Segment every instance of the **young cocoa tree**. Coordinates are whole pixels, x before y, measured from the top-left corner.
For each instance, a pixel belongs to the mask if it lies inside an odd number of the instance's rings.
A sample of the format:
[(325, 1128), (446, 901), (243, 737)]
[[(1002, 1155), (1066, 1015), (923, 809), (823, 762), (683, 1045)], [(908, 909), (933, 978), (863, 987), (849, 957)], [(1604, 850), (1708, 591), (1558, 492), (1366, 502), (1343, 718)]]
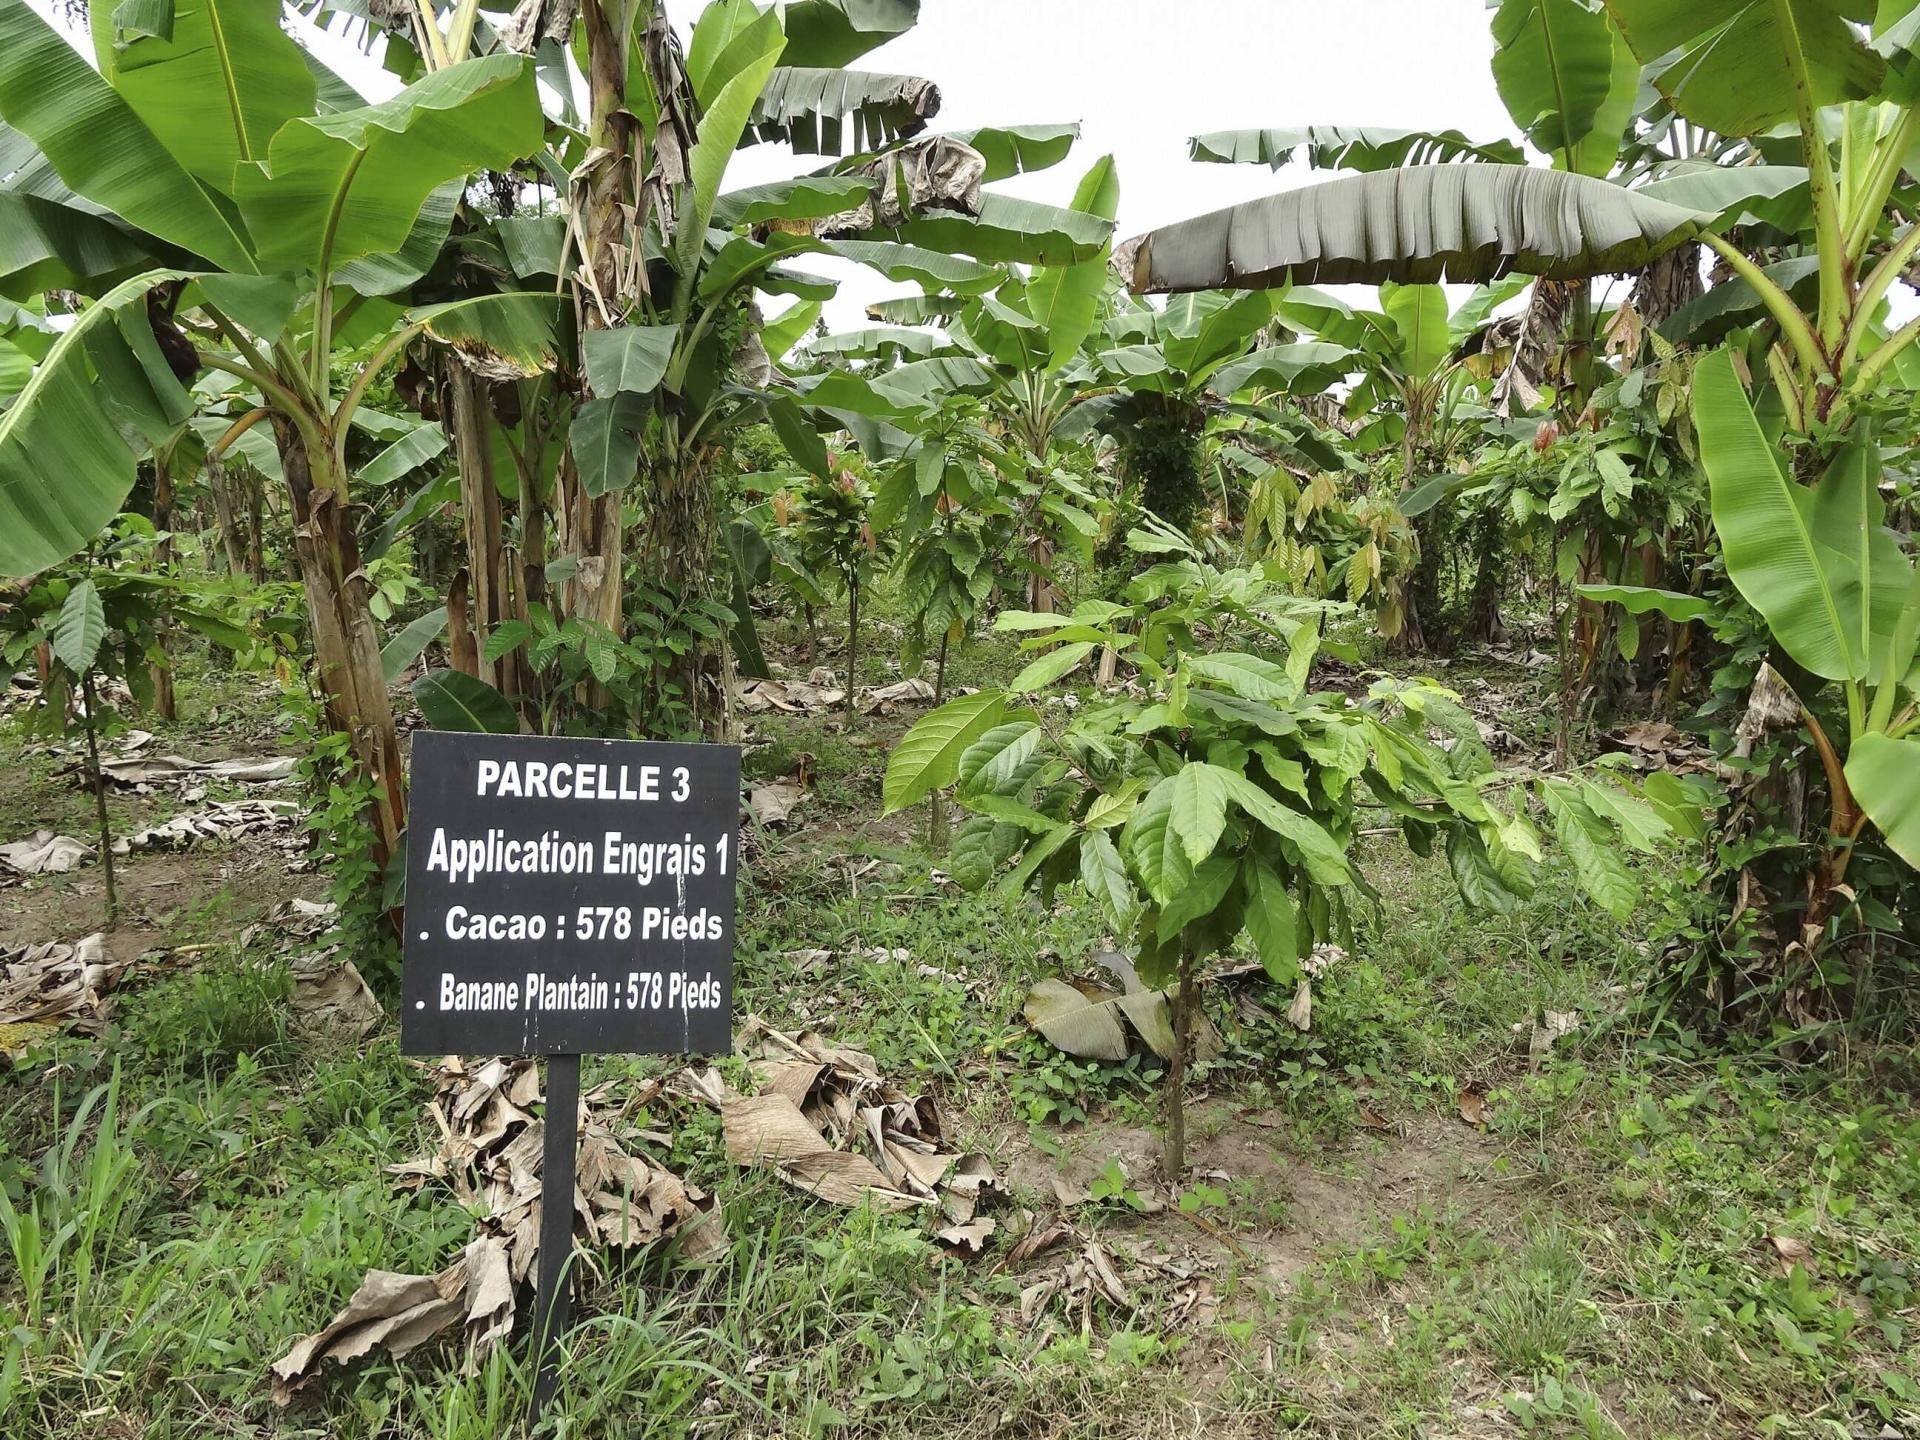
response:
[(137, 705), (151, 707), (162, 620), (190, 629), (231, 651), (247, 650), (253, 644), (232, 583), (152, 573), (160, 567), (155, 552), (165, 539), (145, 518), (128, 515), (84, 553), (42, 574), (0, 613), (0, 655), (10, 668), (36, 652), (47, 657), (42, 684), (26, 717), (28, 731), (84, 742), (86, 782), (93, 794), (108, 927), (118, 921), (113, 844), (99, 744), (125, 728), (124, 718), (108, 696), (107, 681), (118, 681)]
[[(1424, 852), (1441, 833), (1518, 878), (1540, 853), (1532, 823), (1494, 798), (1491, 775), (1463, 779), (1427, 736), (1428, 719), (1451, 698), (1436, 686), (1378, 680), (1363, 701), (1307, 687), (1329, 605), (1289, 596), (1276, 577), (1259, 568), (1220, 570), (1203, 563), (1187, 539), (1163, 525), (1130, 536), (1135, 552), (1158, 560), (1130, 581), (1123, 602), (1089, 601), (1068, 615), (1010, 612), (997, 623), (1038, 655), (1009, 684), (948, 703), (916, 723), (891, 756), (883, 793), (890, 812), (947, 787), (971, 814), (955, 831), (948, 869), (962, 885), (977, 888), (1005, 871), (1006, 886), (1043, 892), (1077, 881), (1118, 938), (1132, 943), (1135, 969), (1145, 986), (1169, 989), (1175, 1042), (1166, 1083), (1166, 1169), (1176, 1179), (1185, 1163), (1184, 1085), (1203, 964), (1244, 937), (1274, 979), (1293, 981), (1316, 942), (1350, 943), (1356, 907), (1371, 893), (1353, 855), (1363, 805), (1384, 806)], [(1083, 665), (1100, 647), (1112, 648), (1137, 675), (1138, 692), (1096, 697), (1071, 710), (1033, 698)]]

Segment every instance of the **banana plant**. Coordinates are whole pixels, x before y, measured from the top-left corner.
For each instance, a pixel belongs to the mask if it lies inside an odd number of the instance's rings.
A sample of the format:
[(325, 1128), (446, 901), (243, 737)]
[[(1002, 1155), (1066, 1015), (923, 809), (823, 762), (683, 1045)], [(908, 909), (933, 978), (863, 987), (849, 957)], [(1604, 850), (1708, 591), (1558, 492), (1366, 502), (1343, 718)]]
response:
[[(1312, 425), (1266, 402), (1278, 394), (1321, 392), (1344, 377), (1353, 361), (1345, 345), (1319, 340), (1290, 340), (1269, 345), (1279, 294), (1211, 292), (1180, 294), (1158, 310), (1134, 300), (1118, 305), (1108, 318), (1089, 361), (1093, 375), (1105, 393), (1094, 392), (1085, 407), (1084, 421), (1114, 438), (1129, 486), (1126, 501), (1184, 530), (1192, 531), (1208, 498), (1211, 447), (1230, 436), (1237, 442), (1289, 449)], [(1125, 506), (1115, 525), (1115, 543), (1127, 532)]]
[(1526, 276), (1511, 276), (1493, 285), (1477, 287), (1457, 308), (1451, 308), (1441, 285), (1384, 283), (1379, 289), (1379, 310), (1358, 309), (1331, 295), (1302, 285), (1281, 296), (1275, 311), (1281, 322), (1350, 351), (1350, 365), (1362, 377), (1349, 395), (1347, 415), (1370, 422), (1356, 440), (1399, 444), (1402, 486), (1409, 490), (1441, 463), (1459, 437), (1452, 434), (1451, 409), (1469, 395), (1478, 378), (1468, 342), (1487, 324), (1494, 310), (1532, 283)]
[[(1780, 437), (1762, 428), (1728, 350), (1706, 355), (1694, 369), (1692, 407), (1701, 460), (1708, 479), (1712, 520), (1733, 586), (1766, 625), (1826, 778), (1828, 811), (1823, 852), (1808, 878), (1801, 926), (1809, 949), (1832, 917), (1853, 857), (1870, 823), (1888, 847), (1910, 865), (1920, 866), (1920, 669), (1920, 574), (1898, 535), (1887, 527), (1879, 488), (1880, 452), (1864, 426), (1855, 426), (1815, 486), (1800, 484), (1781, 464)], [(1593, 598), (1621, 603), (1634, 615), (1657, 610), (1678, 622), (1701, 618), (1711, 608), (1697, 596), (1637, 586), (1596, 587)]]
[[(1782, 468), (1778, 444), (1758, 422), (1728, 351), (1701, 360), (1694, 376), (1693, 413), (1710, 490), (1713, 521), (1733, 584), (1766, 622), (1779, 649), (1806, 678), (1798, 685), (1801, 712), (1826, 775), (1829, 810), (1826, 853), (1811, 882), (1804, 924), (1816, 931), (1828, 915), (1857, 843), (1869, 821), (1909, 864), (1920, 866), (1920, 671), (1914, 663), (1920, 634), (1920, 571), (1884, 518), (1879, 451), (1862, 425), (1841, 446), (1816, 486), (1801, 485)], [(1822, 710), (1822, 691), (1837, 686), (1843, 709), (1838, 719)]]
[(1795, 430), (1843, 424), (1861, 398), (1875, 391), (1920, 333), (1920, 321), (1886, 332), (1882, 318), (1886, 294), (1920, 250), (1920, 225), (1888, 238), (1886, 207), (1920, 131), (1920, 58), (1914, 48), (1920, 20), (1910, 6), (1881, 6), (1871, 37), (1855, 27), (1862, 8), (1845, 0), (1780, 0), (1773, 4), (1673, 4), (1666, 0), (1604, 0), (1607, 15), (1677, 115), (1725, 136), (1746, 138), (1758, 149), (1783, 125), (1795, 136), (1810, 195), (1811, 246), (1818, 276), (1817, 299), (1804, 310), (1779, 276), (1721, 234), (1700, 235), (1766, 307), (1780, 337), (1765, 349), (1766, 368)]
[[(841, 0), (811, 0), (765, 11), (746, 0), (716, 0), (700, 13), (683, 52), (659, 0), (587, 0), (581, 15), (589, 96), (584, 146), (569, 144), (553, 157), (567, 176), (570, 214), (551, 245), (574, 304), (585, 393), (574, 412), (555, 505), (555, 547), (574, 568), (562, 588), (562, 608), (621, 632), (624, 559), (637, 550), (651, 584), (680, 603), (697, 603), (711, 585), (738, 592), (720, 548), (716, 463), (733, 428), (766, 414), (809, 473), (820, 473), (822, 446), (790, 403), (761, 334), (755, 294), (791, 294), (817, 304), (835, 287), (788, 265), (811, 254), (840, 256), (892, 273), (976, 286), (998, 282), (1001, 261), (1066, 263), (1095, 256), (1111, 228), (1084, 216), (982, 190), (983, 184), (1058, 157), (1072, 138), (1070, 127), (925, 133), (940, 97), (931, 81), (840, 69), (911, 25), (919, 7), (904, 0), (849, 6)], [(801, 154), (886, 147), (842, 156), (818, 171), (731, 191), (723, 188), (736, 150), (759, 140), (786, 140)], [(701, 641), (676, 661), (672, 682), (709, 734), (727, 725), (718, 648)]]
[(390, 302), (430, 265), (445, 239), (460, 185), (477, 168), (506, 168), (538, 148), (543, 128), (531, 65), (516, 55), (490, 56), (438, 69), (383, 103), (341, 109), (268, 0), (213, 0), (172, 6), (170, 26), (152, 28), (104, 3), (91, 10), (95, 69), (22, 0), (0, 0), (0, 115), (72, 193), (154, 243), (146, 270), (99, 293), (51, 347), (0, 422), (0, 571), (31, 574), (77, 551), (112, 518), (133, 483), (136, 462), (187, 426), (200, 401), (186, 383), (207, 368), (242, 381), (256, 402), (211, 447), (216, 455), (260, 423), (272, 428), (288, 493), (322, 692), (331, 726), (350, 737), (357, 765), (373, 781), (376, 861), (395, 853), (404, 823), (403, 771), (350, 510), (357, 500), (346, 440), (367, 385), (410, 343), (424, 336), (459, 344), (527, 373), (552, 362), (557, 306), (539, 293), (491, 296), (408, 310)]
[(1490, 282), (1512, 273), (1567, 280), (1639, 268), (1700, 234), (1715, 215), (1628, 190), (1593, 177), (1532, 166), (1472, 163), (1411, 166), (1329, 180), (1167, 225), (1130, 240), (1117, 251), (1119, 266), (1136, 293), (1177, 293), (1224, 288), (1259, 290), (1292, 284)]
[[(1741, 192), (1776, 190), (1806, 176), (1722, 171), (1664, 192), (1608, 183), (1603, 177), (1642, 178), (1663, 155), (1656, 142), (1671, 116), (1650, 113), (1641, 102), (1642, 69), (1666, 53), (1631, 44), (1598, 6), (1583, 0), (1496, 0), (1490, 2), (1495, 86), (1514, 123), (1553, 168), (1526, 165), (1511, 142), (1477, 142), (1459, 132), (1320, 127), (1216, 132), (1190, 140), (1192, 158), (1208, 162), (1281, 164), (1301, 152), (1313, 168), (1361, 172), (1163, 227), (1123, 246), (1123, 269), (1137, 292), (1169, 292), (1220, 287), (1263, 288), (1293, 283), (1492, 282), (1514, 273), (1568, 282), (1650, 266), (1705, 232)], [(1665, 0), (1624, 0), (1642, 9), (1718, 15), (1734, 5), (1680, 6)]]

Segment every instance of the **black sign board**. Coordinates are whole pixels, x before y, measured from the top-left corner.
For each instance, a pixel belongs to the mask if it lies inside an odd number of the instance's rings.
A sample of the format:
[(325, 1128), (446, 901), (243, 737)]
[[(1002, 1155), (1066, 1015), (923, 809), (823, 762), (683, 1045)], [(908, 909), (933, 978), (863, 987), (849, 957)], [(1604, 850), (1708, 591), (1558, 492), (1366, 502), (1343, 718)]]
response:
[(401, 1049), (410, 1054), (724, 1053), (729, 1050), (740, 784), (740, 751), (727, 746), (421, 731), (412, 740)]
[[(421, 731), (412, 739), (401, 1047), (406, 1054), (516, 1054), (548, 1057), (542, 1179), (545, 1194), (571, 1195), (575, 1186), (580, 1054), (723, 1052), (730, 1050), (735, 879), (739, 863), (740, 751), (726, 746)], [(555, 1204), (541, 1207), (532, 1407), (537, 1417), (557, 1384), (555, 1346), (567, 1323), (572, 1208)]]

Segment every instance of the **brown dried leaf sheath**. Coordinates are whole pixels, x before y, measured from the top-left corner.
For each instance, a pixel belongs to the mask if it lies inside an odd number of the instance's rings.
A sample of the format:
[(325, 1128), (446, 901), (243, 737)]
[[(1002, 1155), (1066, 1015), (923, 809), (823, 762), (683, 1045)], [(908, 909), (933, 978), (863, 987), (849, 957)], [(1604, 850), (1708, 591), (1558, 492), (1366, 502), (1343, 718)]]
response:
[[(442, 1140), (434, 1155), (388, 1167), (402, 1185), (417, 1189), (434, 1179), (446, 1180), (459, 1203), (484, 1210), (473, 1239), (447, 1268), (434, 1277), (371, 1271), (344, 1310), (319, 1331), (300, 1340), (271, 1369), (273, 1399), (281, 1405), (320, 1373), (325, 1360), (345, 1364), (381, 1347), (398, 1356), (458, 1323), (464, 1326), (469, 1371), (491, 1346), (512, 1333), (519, 1289), (533, 1273), (538, 1252), (543, 1124), (530, 1110), (540, 1100), (540, 1075), (533, 1060), (490, 1059), (471, 1068), (456, 1058), (437, 1066), (438, 1090), (428, 1109)], [(582, 1096), (581, 1138), (572, 1206), (586, 1264), (593, 1264), (596, 1251), (673, 1240), (685, 1257), (700, 1258), (726, 1246), (714, 1200), (647, 1157), (626, 1148), (639, 1134), (626, 1117), (659, 1093), (658, 1085), (633, 1088), (610, 1082)]]

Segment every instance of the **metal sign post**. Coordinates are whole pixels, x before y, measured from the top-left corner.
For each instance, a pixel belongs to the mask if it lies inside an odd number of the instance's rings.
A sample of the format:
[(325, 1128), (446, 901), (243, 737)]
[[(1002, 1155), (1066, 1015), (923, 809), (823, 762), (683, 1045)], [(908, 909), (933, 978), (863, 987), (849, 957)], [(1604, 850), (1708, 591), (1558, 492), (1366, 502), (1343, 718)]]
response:
[[(577, 1156), (580, 1055), (563, 1053), (548, 1059), (543, 1141), (542, 1188), (533, 1351), (535, 1374), (531, 1413), (536, 1420), (550, 1400), (557, 1382), (559, 1341), (569, 1322), (571, 1303), (572, 1218)], [(555, 1195), (565, 1197), (562, 1204), (551, 1203)]]
[(568, 1324), (581, 1055), (611, 1053), (726, 1053), (730, 1048), (735, 875), (738, 867), (740, 756), (738, 747), (422, 731), (412, 745), (401, 1041), (404, 1054), (527, 1054), (548, 1060), (534, 1344), (536, 1417), (555, 1393), (561, 1338)]

